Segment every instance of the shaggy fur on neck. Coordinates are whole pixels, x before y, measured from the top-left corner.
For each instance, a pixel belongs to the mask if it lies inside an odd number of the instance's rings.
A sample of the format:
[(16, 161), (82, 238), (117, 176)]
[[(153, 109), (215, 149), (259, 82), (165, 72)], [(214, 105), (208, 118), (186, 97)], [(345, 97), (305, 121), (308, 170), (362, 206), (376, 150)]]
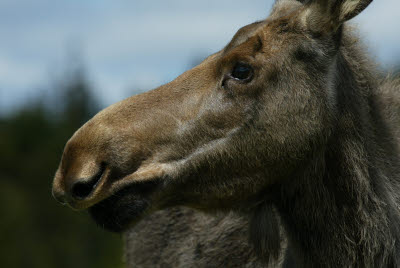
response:
[[(372, 67), (366, 59), (355, 38), (348, 34), (344, 34), (336, 61), (338, 71), (336, 75), (337, 113), (335, 125), (323, 144), (317, 144), (309, 158), (297, 172), (275, 187), (271, 203), (275, 206), (288, 237), (290, 254), (287, 258), (293, 259), (297, 267), (400, 267), (400, 216), (399, 205), (400, 160), (397, 141), (394, 136), (397, 126), (389, 125), (399, 121), (387, 117), (385, 96), (379, 92), (376, 75), (371, 73)], [(256, 249), (265, 244), (274, 246), (264, 247), (263, 258), (267, 260), (279, 245), (263, 241), (278, 241), (279, 232), (270, 232), (263, 236), (259, 226), (263, 224), (251, 223), (256, 229), (249, 232), (259, 234), (250, 236)], [(276, 220), (265, 221), (261, 215), (254, 219), (274, 225)], [(400, 107), (399, 103), (391, 110)], [(256, 214), (263, 210), (257, 209)], [(265, 229), (273, 229), (269, 226)]]

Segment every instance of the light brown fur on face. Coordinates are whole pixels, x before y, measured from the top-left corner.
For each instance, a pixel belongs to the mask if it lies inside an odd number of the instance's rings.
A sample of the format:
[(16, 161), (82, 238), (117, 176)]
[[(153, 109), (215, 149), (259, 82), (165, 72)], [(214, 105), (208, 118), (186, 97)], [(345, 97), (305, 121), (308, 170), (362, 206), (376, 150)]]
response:
[(305, 1), (283, 0), (276, 3), (270, 17), (265, 20), (242, 28), (225, 48), (175, 80), (154, 90), (126, 99), (103, 110), (74, 134), (67, 144), (53, 184), (53, 193), (56, 198), (76, 209), (88, 208), (96, 222), (113, 231), (121, 231), (138, 222), (144, 215), (169, 207), (183, 205), (209, 212), (234, 210), (248, 217), (250, 238), (255, 252), (265, 262), (280, 254), (280, 221), (284, 228), (293, 260), (301, 267), (395, 267), (399, 265), (400, 215), (397, 196), (400, 178), (399, 154), (395, 136), (397, 132), (385, 115), (374, 73), (355, 39), (344, 23), (367, 7), (372, 0), (317, 0)]
[[(153, 91), (127, 99), (108, 108), (98, 114), (77, 132), (67, 144), (62, 162), (54, 183), (55, 196), (67, 196), (70, 205), (76, 208), (86, 208), (106, 198), (124, 187), (133, 183), (164, 177), (182, 177), (188, 167), (215, 153), (234, 154), (225, 150), (238, 138), (238, 133), (251, 119), (264, 78), (262, 73), (247, 85), (225, 78), (235, 64), (242, 61), (251, 64), (256, 71), (261, 72), (265, 61), (274, 61), (284, 40), (267, 40), (275, 31), (274, 26), (260, 24), (244, 28), (225, 50), (210, 57), (197, 67), (180, 76), (174, 81)], [(110, 176), (107, 180), (102, 179), (93, 193), (87, 198), (81, 200), (70, 198), (68, 191), (72, 191), (75, 180), (89, 178), (90, 174), (81, 170), (81, 164), (91, 162), (98, 170), (101, 162), (106, 166), (103, 177)], [(213, 202), (220, 203), (220, 192), (216, 195)], [(119, 178), (114, 178), (112, 173), (118, 173)], [(92, 175), (97, 172), (93, 166)], [(203, 204), (192, 204), (196, 207)], [(262, 44), (268, 42), (268, 47)]]

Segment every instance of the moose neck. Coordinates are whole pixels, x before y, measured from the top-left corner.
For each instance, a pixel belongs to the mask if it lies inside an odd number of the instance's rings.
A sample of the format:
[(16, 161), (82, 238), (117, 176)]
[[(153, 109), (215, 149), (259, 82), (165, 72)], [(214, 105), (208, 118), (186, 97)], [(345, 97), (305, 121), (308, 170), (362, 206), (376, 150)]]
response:
[(357, 265), (361, 267), (374, 263), (374, 267), (392, 267), (400, 264), (395, 258), (398, 251), (399, 231), (396, 225), (400, 220), (398, 209), (393, 197), (396, 190), (393, 184), (393, 177), (398, 175), (398, 156), (390, 134), (387, 130), (371, 92), (372, 83), (368, 83), (368, 72), (362, 78), (363, 84), (358, 82), (361, 74), (355, 74), (350, 62), (340, 52), (337, 61), (340, 78), (336, 84), (338, 107), (337, 123), (325, 146), (314, 151), (309, 163), (293, 176), (282, 183), (280, 193), (275, 203), (287, 233), (292, 254), (300, 267), (347, 267)]

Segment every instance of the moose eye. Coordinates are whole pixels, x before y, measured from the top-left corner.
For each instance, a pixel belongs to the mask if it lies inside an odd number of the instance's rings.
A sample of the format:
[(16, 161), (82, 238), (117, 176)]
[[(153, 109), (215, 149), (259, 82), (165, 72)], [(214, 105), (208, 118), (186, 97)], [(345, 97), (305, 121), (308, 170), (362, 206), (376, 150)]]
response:
[(248, 80), (248, 81), (252, 78), (253, 72), (253, 70), (249, 65), (241, 63), (237, 63), (239, 64), (236, 64), (232, 71), (231, 76), (235, 79), (243, 81), (244, 80)]

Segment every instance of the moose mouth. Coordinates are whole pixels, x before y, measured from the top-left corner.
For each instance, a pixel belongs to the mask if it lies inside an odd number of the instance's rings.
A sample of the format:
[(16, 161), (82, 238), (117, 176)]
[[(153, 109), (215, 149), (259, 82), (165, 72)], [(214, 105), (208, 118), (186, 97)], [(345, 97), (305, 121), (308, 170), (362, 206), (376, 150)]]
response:
[(125, 230), (130, 226), (137, 222), (145, 215), (150, 203), (150, 196), (159, 188), (161, 183), (159, 179), (155, 179), (150, 181), (136, 183), (126, 187), (115, 193), (111, 196), (94, 205), (89, 208), (89, 213), (95, 222), (101, 227), (112, 232), (121, 232)]

